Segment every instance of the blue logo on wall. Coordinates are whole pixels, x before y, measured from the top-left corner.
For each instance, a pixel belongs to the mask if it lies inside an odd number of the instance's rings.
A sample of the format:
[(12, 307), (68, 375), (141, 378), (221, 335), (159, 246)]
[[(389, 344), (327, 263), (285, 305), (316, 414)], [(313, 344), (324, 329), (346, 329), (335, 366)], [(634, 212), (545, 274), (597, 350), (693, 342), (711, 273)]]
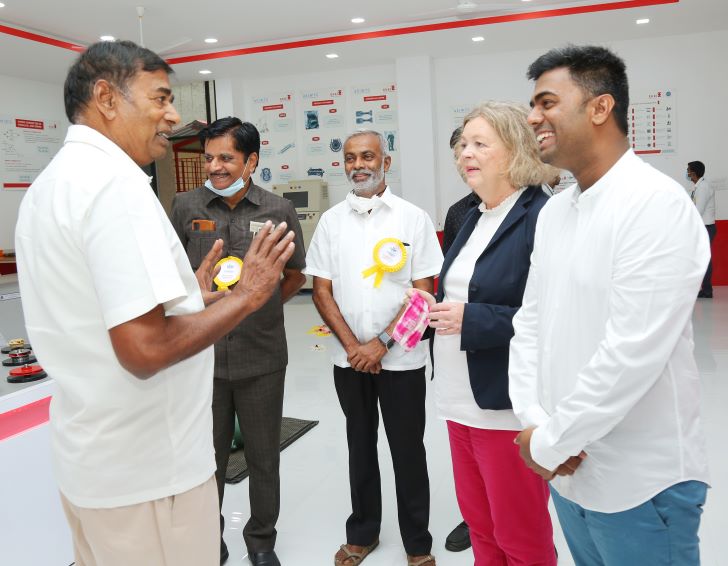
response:
[(330, 148), (332, 152), (337, 152), (341, 151), (342, 147), (342, 143), (340, 138), (332, 138), (330, 142)]
[(272, 174), (270, 168), (265, 167), (267, 168), (262, 168), (261, 173), (261, 178), (264, 182), (268, 182), (272, 179)]

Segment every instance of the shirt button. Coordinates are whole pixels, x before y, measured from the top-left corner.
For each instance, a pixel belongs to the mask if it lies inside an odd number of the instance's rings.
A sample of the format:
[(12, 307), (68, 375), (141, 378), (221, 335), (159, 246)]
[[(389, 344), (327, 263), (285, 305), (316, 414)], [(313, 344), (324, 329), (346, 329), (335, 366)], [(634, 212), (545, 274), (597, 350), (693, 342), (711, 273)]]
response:
[(228, 335), (227, 338), (228, 341), (231, 342), (235, 339), (234, 338), (232, 335)]

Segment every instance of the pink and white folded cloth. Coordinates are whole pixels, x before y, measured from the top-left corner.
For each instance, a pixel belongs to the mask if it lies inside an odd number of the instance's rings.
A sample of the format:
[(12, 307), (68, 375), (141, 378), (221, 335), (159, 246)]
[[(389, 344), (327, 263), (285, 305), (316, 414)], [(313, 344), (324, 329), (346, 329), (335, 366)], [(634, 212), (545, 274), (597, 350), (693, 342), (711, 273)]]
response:
[(405, 351), (411, 351), (418, 345), (429, 323), (429, 305), (420, 293), (415, 292), (411, 295), (409, 303), (407, 307), (395, 325), (392, 335), (395, 341), (401, 345)]

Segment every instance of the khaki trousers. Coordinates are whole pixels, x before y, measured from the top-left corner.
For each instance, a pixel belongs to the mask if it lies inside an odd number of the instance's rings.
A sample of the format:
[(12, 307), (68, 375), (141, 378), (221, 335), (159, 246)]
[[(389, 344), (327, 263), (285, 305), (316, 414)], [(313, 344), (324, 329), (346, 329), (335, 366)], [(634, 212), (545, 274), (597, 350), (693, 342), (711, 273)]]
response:
[(218, 566), (220, 557), (220, 534), (218, 516), (219, 510), (216, 484), (214, 476), (203, 484), (184, 493), (134, 505), (112, 508), (79, 508), (72, 504), (61, 494), (62, 505), (72, 532), (76, 566)]

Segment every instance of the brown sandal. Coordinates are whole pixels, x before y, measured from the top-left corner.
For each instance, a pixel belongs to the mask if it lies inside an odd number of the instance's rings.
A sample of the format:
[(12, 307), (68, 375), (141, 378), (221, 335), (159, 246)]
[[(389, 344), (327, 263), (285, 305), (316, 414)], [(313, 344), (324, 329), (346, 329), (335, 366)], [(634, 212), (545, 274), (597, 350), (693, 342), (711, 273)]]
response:
[(416, 557), (408, 555), (408, 561), (407, 566), (436, 566), (435, 556), (429, 554), (421, 557)]
[[(377, 540), (370, 545), (364, 547), (361, 552), (353, 552), (349, 549), (347, 544), (342, 544), (334, 559), (334, 566), (358, 566), (378, 545), (380, 540)], [(344, 557), (336, 558), (340, 551), (344, 553)]]

